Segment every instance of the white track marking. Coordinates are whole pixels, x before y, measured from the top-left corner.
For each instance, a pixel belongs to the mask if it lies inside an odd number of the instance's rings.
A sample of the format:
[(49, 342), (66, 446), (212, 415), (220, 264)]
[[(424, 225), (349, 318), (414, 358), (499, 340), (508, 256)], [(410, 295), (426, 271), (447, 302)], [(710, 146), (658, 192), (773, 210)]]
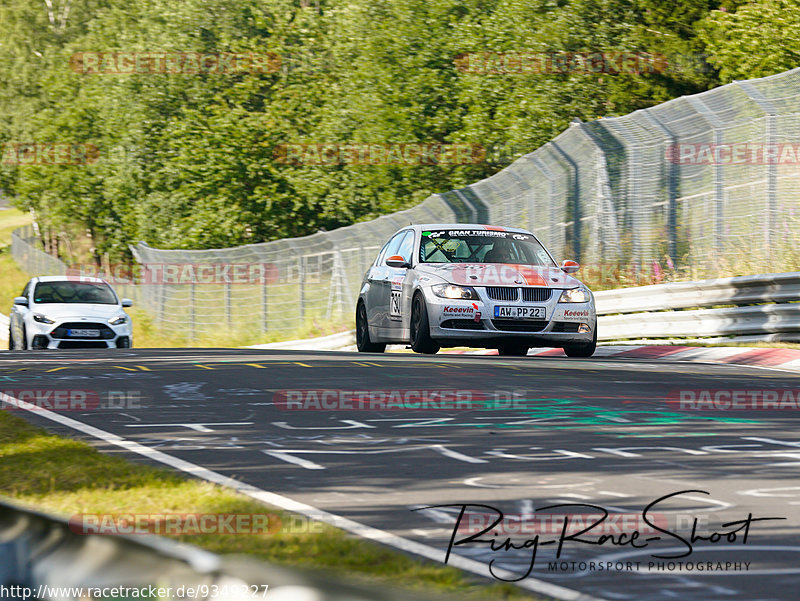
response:
[(438, 444), (436, 445), (430, 445), (430, 448), (440, 453), (444, 456), (469, 463), (487, 463), (487, 460), (471, 457), (458, 452)]
[[(270, 505), (320, 521), (370, 540), (441, 563), (444, 556), (444, 550), (411, 540), (349, 519), (256, 487), (223, 475), (198, 465), (167, 454), (49, 410), (40, 408), (0, 392), (0, 400), (60, 424), (194, 476), (235, 490)], [(578, 591), (529, 577), (517, 583), (519, 587), (566, 601), (601, 601), (605, 600)], [(449, 565), (487, 578), (488, 569), (484, 563), (451, 553)], [(519, 576), (507, 570), (495, 567), (494, 572), (502, 578), (510, 580)]]
[(628, 494), (611, 491), (598, 491), (598, 494), (604, 494), (610, 496), (622, 498), (627, 498), (633, 496), (629, 494)]
[(146, 423), (132, 424), (126, 424), (125, 427), (130, 428), (164, 427), (182, 427), (204, 433), (213, 432), (214, 430), (206, 426), (230, 426), (253, 425), (254, 422), (226, 422), (212, 423), (164, 423), (150, 424)]
[(482, 484), (477, 481), (484, 479), (483, 475), (478, 477), (475, 477), (464, 480), (463, 483), (468, 486), (496, 489), (501, 488), (500, 486), (487, 484)]
[(297, 457), (288, 453), (277, 451), (262, 450), (263, 453), (289, 463), (295, 464), (307, 469), (322, 470), (327, 469), (324, 467), (311, 461)]

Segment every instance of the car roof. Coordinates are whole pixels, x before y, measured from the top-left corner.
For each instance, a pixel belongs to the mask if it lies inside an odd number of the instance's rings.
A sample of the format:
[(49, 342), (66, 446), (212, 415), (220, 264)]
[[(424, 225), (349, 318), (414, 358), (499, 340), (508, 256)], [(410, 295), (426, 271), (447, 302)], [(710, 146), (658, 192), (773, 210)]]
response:
[(500, 226), (496, 226), (484, 224), (466, 223), (428, 223), (424, 224), (411, 224), (401, 229), (411, 229), (418, 231), (446, 229), (465, 230), (485, 230), (502, 231), (531, 234), (528, 230), (519, 228)]

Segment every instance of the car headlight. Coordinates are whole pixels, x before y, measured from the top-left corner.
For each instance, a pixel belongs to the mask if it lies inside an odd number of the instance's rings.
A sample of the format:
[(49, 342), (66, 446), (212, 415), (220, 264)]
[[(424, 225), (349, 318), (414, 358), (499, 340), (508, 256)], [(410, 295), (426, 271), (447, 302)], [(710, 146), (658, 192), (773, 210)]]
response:
[(439, 297), (451, 299), (457, 299), (478, 300), (478, 293), (472, 287), (447, 284), (438, 284), (431, 287), (432, 292)]
[(55, 323), (54, 321), (39, 313), (34, 313), (33, 316), (34, 321), (39, 322), (37, 323), (51, 324)]
[(119, 315), (119, 316), (112, 318), (108, 320), (111, 325), (120, 325), (127, 322), (127, 316), (125, 315)]
[(566, 303), (582, 303), (589, 302), (591, 298), (589, 291), (585, 288), (580, 287), (578, 288), (564, 290), (560, 298), (559, 302)]

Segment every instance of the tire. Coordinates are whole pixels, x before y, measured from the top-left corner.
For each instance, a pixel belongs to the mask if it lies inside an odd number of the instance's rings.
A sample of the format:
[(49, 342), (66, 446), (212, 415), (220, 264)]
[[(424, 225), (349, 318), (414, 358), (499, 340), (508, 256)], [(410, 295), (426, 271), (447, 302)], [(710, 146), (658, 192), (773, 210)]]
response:
[(370, 340), (365, 306), (363, 302), (359, 302), (357, 306), (356, 315), (356, 336), (357, 348), (359, 352), (370, 352), (381, 353), (385, 351), (386, 344), (374, 343)]
[(9, 326), (8, 337), (8, 350), (15, 350), (15, 347), (13, 339), (11, 326)]
[(499, 346), (498, 351), (499, 356), (526, 356), (530, 347), (518, 344), (507, 344)]
[(593, 339), (590, 343), (585, 343), (569, 345), (565, 345), (563, 350), (568, 357), (579, 358), (587, 358), (592, 356), (596, 350), (597, 338), (597, 333), (595, 328)]
[(20, 351), (21, 350), (28, 350), (27, 338), (27, 334), (25, 326), (23, 324), (22, 329), (22, 338), (18, 347)]
[(414, 296), (412, 303), (412, 307), (410, 329), (410, 337), (411, 347), (414, 352), (425, 354), (436, 354), (440, 349), (440, 345), (433, 340), (430, 335), (430, 329), (426, 304), (422, 295), (419, 293)]

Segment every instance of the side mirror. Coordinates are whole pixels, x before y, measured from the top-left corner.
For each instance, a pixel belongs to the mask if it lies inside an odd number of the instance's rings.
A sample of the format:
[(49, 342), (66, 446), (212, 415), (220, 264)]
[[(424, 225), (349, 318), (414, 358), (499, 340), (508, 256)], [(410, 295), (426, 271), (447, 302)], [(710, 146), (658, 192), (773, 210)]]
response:
[(410, 267), (410, 263), (400, 255), (394, 255), (386, 259), (386, 264), (391, 267), (400, 268), (406, 268)]
[(566, 273), (574, 273), (578, 271), (580, 267), (579, 263), (575, 261), (569, 260), (564, 260), (561, 265), (561, 269)]
[(123, 298), (122, 300), (121, 298), (121, 303), (122, 307), (130, 307), (134, 304), (132, 300), (127, 298)]
[(27, 298), (23, 296), (19, 296), (14, 298), (13, 303), (15, 305), (26, 306), (30, 305)]

